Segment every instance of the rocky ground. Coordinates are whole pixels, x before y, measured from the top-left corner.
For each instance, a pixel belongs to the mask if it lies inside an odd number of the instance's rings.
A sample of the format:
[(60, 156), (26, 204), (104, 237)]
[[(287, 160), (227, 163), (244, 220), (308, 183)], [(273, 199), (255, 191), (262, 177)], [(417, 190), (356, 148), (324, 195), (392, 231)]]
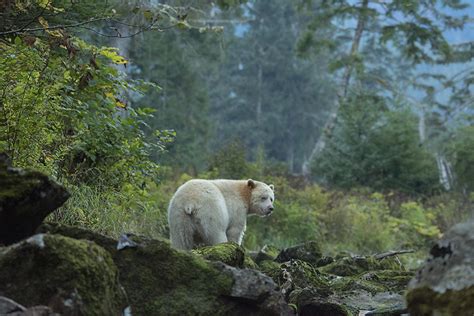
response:
[(40, 173), (10, 168), (7, 160), (0, 157), (0, 315), (297, 315), (474, 315), (474, 223), (458, 224), (434, 246), (423, 268), (416, 272), (406, 270), (398, 259), (399, 253), (389, 253), (372, 256), (355, 256), (346, 254), (330, 257), (323, 255), (316, 240), (282, 250), (267, 245), (257, 253), (250, 253), (235, 243), (227, 243), (186, 252), (171, 249), (168, 240), (156, 240), (125, 234), (117, 240), (88, 230), (51, 223), (42, 223), (44, 218), (67, 199), (67, 191)]

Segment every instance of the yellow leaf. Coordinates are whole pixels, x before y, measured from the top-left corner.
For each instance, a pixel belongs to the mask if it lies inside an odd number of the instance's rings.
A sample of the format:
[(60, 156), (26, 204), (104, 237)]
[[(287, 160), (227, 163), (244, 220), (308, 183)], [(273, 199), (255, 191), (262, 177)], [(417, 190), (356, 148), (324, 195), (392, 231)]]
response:
[(120, 101), (121, 100), (116, 100), (116, 106), (123, 108), (126, 108), (126, 104)]
[(112, 93), (108, 92), (104, 94), (110, 99), (114, 100), (115, 102), (115, 97)]
[(46, 29), (49, 28), (49, 25), (47, 21), (43, 17), (39, 17), (38, 20), (39, 22), (43, 27), (44, 28)]
[(48, 8), (50, 4), (50, 0), (39, 0), (38, 3), (39, 6), (43, 8)]
[(101, 55), (111, 60), (113, 63), (118, 64), (126, 64), (129, 62), (122, 56), (118, 55), (116, 51), (114, 49), (110, 48), (105, 48), (107, 49), (102, 49), (100, 52)]
[(146, 20), (150, 22), (151, 20), (152, 22), (153, 14), (150, 10), (145, 10), (143, 13), (144, 16)]
[(47, 29), (47, 33), (55, 37), (59, 37), (57, 38), (63, 37), (62, 33), (58, 30), (48, 31)]

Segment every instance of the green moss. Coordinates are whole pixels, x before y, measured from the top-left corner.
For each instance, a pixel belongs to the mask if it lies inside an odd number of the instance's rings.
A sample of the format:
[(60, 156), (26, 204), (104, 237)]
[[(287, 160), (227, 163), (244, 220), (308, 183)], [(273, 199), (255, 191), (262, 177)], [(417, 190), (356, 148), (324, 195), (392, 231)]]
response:
[(15, 171), (9, 171), (6, 169), (0, 168), (0, 203), (12, 198), (17, 198), (25, 196), (35, 188), (42, 184), (48, 177), (38, 172), (25, 171), (18, 169), (10, 169)]
[(278, 284), (279, 280), (280, 270), (280, 265), (282, 264), (269, 260), (264, 260), (259, 263), (258, 268), (260, 271), (269, 276)]
[(63, 313), (73, 313), (68, 305), (73, 305), (72, 309), (82, 315), (106, 315), (119, 314), (126, 305), (126, 300), (123, 292), (118, 282), (118, 272), (109, 253), (91, 241), (77, 240), (62, 236), (56, 235), (41, 234), (22, 242), (3, 249), (0, 255), (0, 293), (26, 306), (53, 304), (56, 311)]
[(349, 256), (340, 258), (336, 257), (336, 261), (318, 269), (322, 272), (342, 276), (351, 276), (360, 274), (367, 271), (380, 270), (393, 270), (404, 271), (403, 267), (398, 260), (394, 257), (389, 257), (379, 260), (373, 257), (355, 257)]
[(232, 266), (241, 268), (244, 266), (245, 256), (245, 250), (235, 242), (228, 242), (210, 246), (208, 246), (192, 250), (192, 253), (199, 255), (208, 260), (215, 261), (220, 261), (224, 263)]
[(330, 284), (331, 289), (338, 293), (349, 292), (353, 292), (359, 290), (365, 290), (373, 295), (380, 292), (388, 291), (388, 288), (380, 284), (355, 277), (342, 277), (340, 278), (335, 278)]
[(247, 253), (246, 252), (244, 259), (243, 267), (245, 268), (258, 270), (259, 268), (258, 266), (251, 257), (247, 255)]
[(410, 271), (388, 270), (379, 270), (365, 273), (359, 276), (360, 279), (369, 281), (382, 285), (387, 288), (391, 291), (400, 293), (406, 290), (407, 286), (409, 282), (414, 276), (414, 272)]
[(223, 304), (221, 296), (229, 294), (233, 283), (231, 277), (222, 274), (201, 257), (171, 249), (169, 243), (165, 241), (149, 240), (136, 240), (141, 245), (136, 248), (128, 248), (116, 253), (114, 259), (121, 272), (120, 280), (126, 289), (133, 306), (134, 312), (139, 315), (152, 315), (213, 314), (224, 314), (234, 306), (228, 305)]

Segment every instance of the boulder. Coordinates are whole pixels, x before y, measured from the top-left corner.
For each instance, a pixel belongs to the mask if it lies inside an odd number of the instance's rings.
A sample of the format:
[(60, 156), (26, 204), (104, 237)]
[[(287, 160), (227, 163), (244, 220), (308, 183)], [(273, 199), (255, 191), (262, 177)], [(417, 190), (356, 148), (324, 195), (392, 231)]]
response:
[(2, 153), (0, 160), (0, 244), (8, 245), (14, 243), (32, 235), (37, 228), (42, 222), (46, 216), (63, 204), (69, 197), (68, 192), (61, 186), (46, 176), (38, 172), (25, 170), (11, 167), (6, 156)]
[[(292, 312), (284, 301), (275, 284), (270, 278), (256, 271), (245, 269), (239, 269), (217, 262), (210, 262), (198, 255), (189, 252), (179, 251), (171, 248), (168, 240), (154, 240), (132, 235), (127, 237), (134, 242), (134, 247), (126, 247), (121, 250), (117, 250), (117, 243), (114, 239), (80, 228), (49, 224), (43, 224), (39, 231), (57, 233), (71, 237), (92, 240), (107, 250), (111, 255), (119, 270), (120, 281), (128, 295), (133, 314), (140, 315), (243, 315), (287, 315)], [(228, 243), (223, 248), (237, 250), (238, 246)]]
[(240, 309), (237, 314), (254, 315), (294, 315), (293, 311), (288, 305), (278, 290), (278, 288), (271, 278), (264, 274), (258, 271), (250, 269), (237, 269), (219, 262), (214, 265), (226, 274), (232, 277), (233, 281), (230, 296), (244, 302), (249, 302), (248, 307), (257, 304), (258, 306), (258, 311), (253, 308), (245, 309)]
[(415, 277), (410, 281), (406, 297), (409, 312), (413, 315), (474, 315), (474, 222), (472, 222), (457, 224), (445, 234), (443, 238), (434, 245), (430, 251), (430, 255), (423, 266), (417, 273)]
[(25, 306), (45, 305), (55, 312), (66, 315), (121, 315), (127, 304), (126, 296), (118, 281), (118, 271), (109, 253), (91, 241), (78, 240), (58, 235), (46, 234), (38, 234), (16, 244), (0, 249), (0, 295), (8, 297)]
[(315, 267), (319, 266), (318, 262), (323, 258), (321, 249), (319, 244), (315, 241), (309, 241), (302, 244), (287, 248), (281, 251), (276, 258), (275, 261), (280, 262), (284, 262), (288, 261), (292, 259), (297, 259), (309, 263)]

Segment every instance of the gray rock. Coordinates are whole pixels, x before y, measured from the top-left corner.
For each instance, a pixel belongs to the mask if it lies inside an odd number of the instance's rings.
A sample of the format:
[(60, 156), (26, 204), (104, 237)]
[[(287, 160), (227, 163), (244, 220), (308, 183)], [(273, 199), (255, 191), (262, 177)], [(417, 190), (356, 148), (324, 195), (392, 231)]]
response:
[(447, 232), (442, 239), (435, 244), (430, 251), (430, 255), (424, 265), (410, 282), (407, 295), (407, 302), (409, 312), (414, 315), (474, 315), (474, 222), (469, 222), (456, 225)]
[(277, 286), (271, 278), (258, 271), (250, 269), (238, 269), (219, 262), (214, 263), (215, 267), (224, 273), (232, 277), (233, 281), (234, 281), (229, 296), (246, 301), (250, 304), (258, 306), (258, 314), (273, 315), (294, 315), (293, 311), (287, 304), (279, 291)]

